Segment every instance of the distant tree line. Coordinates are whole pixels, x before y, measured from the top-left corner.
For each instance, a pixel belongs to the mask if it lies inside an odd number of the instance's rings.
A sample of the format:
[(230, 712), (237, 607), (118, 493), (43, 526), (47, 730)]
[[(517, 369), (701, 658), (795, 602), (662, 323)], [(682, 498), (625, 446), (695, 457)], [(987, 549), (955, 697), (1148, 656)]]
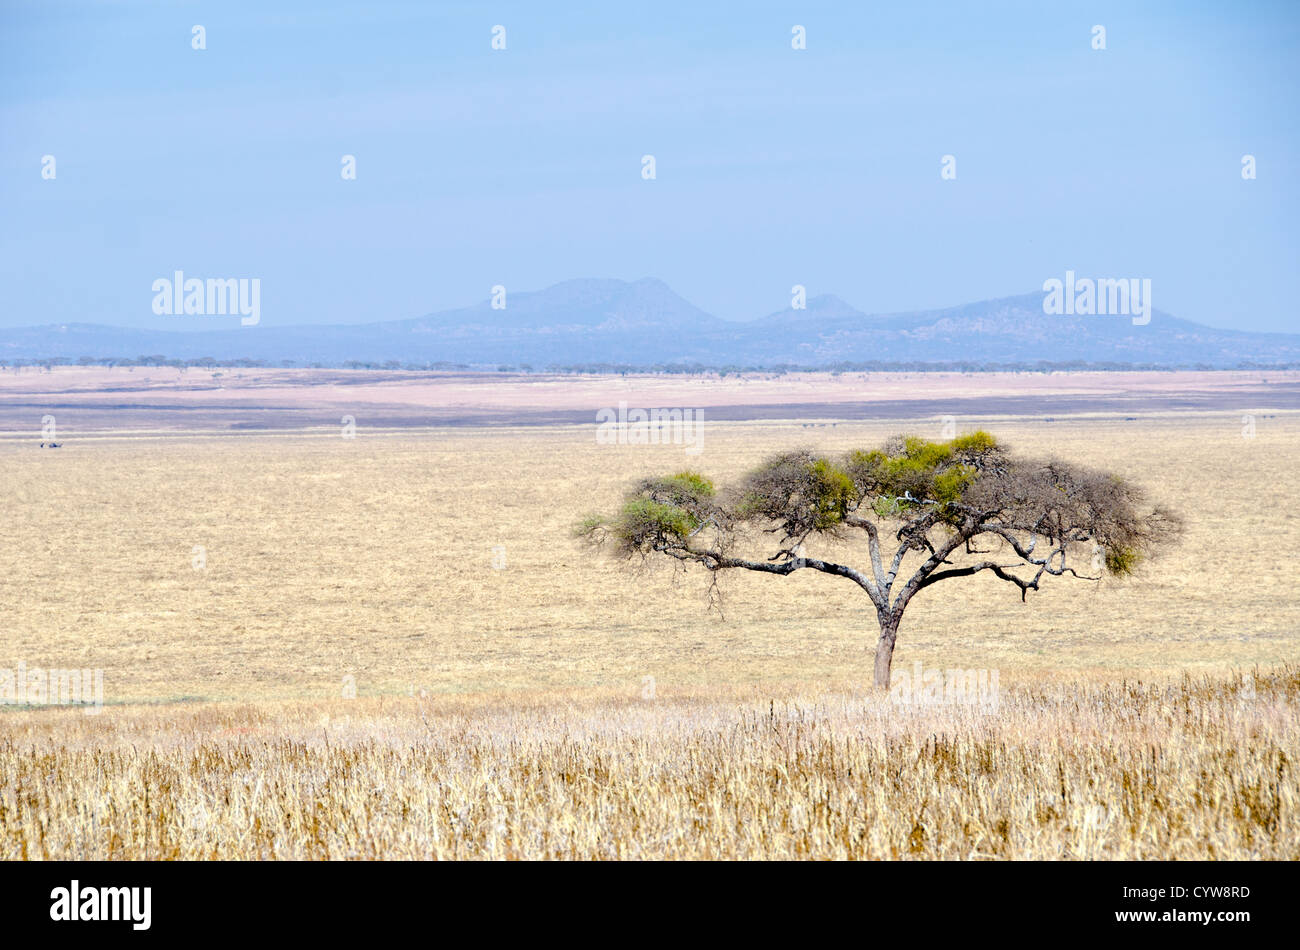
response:
[(303, 362), (292, 360), (270, 361), (250, 358), (222, 359), (207, 357), (180, 359), (155, 354), (134, 357), (67, 357), (0, 360), (0, 369), (33, 367), (48, 370), (56, 366), (147, 367), (169, 367), (183, 371), (193, 368), (294, 368), (367, 370), (372, 371), (541, 373), (567, 375), (706, 375), (777, 374), (827, 372), (831, 374), (897, 372), (1024, 373), (1080, 372), (1298, 370), (1300, 362), (1261, 363), (1245, 360), (1232, 365), (1197, 363), (1165, 364), (1075, 360), (1071, 361), (997, 362), (972, 360), (943, 362), (899, 361), (840, 362), (825, 364), (730, 364), (717, 366), (697, 363), (633, 364), (598, 362), (548, 365), (539, 369), (530, 364), (474, 364), (445, 361), (424, 362), (382, 361)]
[(1241, 362), (1230, 366), (1201, 363), (1166, 364), (1076, 360), (1071, 361), (1000, 362), (978, 361), (928, 362), (906, 361), (839, 362), (826, 364), (760, 364), (711, 366), (699, 364), (663, 364), (643, 365), (588, 363), (548, 366), (545, 372), (567, 374), (673, 374), (694, 375), (715, 374), (721, 376), (758, 373), (773, 374), (824, 372), (839, 374), (850, 372), (1002, 372), (1037, 373), (1091, 371), (1121, 372), (1148, 371), (1283, 370), (1300, 369), (1300, 362), (1271, 363)]
[(325, 369), (336, 368), (378, 370), (432, 371), (484, 371), (483, 367), (445, 361), (416, 363), (393, 361), (376, 362), (346, 361), (341, 363), (329, 362), (303, 362), (292, 360), (270, 361), (250, 358), (220, 359), (209, 357), (187, 359), (169, 358), (163, 355), (142, 355), (134, 358), (124, 357), (96, 357), (84, 356), (74, 359), (66, 357), (27, 359), (0, 360), (0, 370), (10, 368), (18, 369), (31, 367), (48, 370), (56, 366), (97, 366), (110, 368), (121, 367), (171, 367), (182, 371), (192, 368), (206, 369), (225, 368), (296, 368)]

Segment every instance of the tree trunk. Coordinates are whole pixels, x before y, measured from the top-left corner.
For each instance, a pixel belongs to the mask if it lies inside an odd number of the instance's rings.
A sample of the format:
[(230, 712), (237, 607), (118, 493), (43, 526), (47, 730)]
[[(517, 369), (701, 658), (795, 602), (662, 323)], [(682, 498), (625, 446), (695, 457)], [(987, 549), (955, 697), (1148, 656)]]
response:
[(894, 619), (886, 619), (882, 618), (880, 622), (881, 631), (876, 650), (874, 670), (874, 686), (879, 689), (889, 690), (891, 677), (892, 657), (896, 640), (898, 621)]

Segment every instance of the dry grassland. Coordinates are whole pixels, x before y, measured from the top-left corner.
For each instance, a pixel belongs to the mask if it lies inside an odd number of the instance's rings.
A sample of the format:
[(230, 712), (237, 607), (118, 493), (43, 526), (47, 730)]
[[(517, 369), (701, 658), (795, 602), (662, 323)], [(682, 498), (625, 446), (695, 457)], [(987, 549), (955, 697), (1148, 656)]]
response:
[[(707, 577), (597, 558), (570, 539), (569, 526), (587, 511), (610, 508), (633, 478), (691, 467), (726, 480), (778, 449), (806, 444), (830, 451), (874, 443), (901, 429), (937, 437), (939, 423), (738, 423), (709, 426), (697, 457), (676, 446), (598, 446), (591, 427), (415, 430), (298, 433), (186, 434), (134, 439), (80, 433), (52, 453), (25, 437), (0, 441), (7, 518), (0, 554), (6, 666), (103, 668), (106, 706), (101, 715), (0, 707), (0, 857), (841, 857), (1297, 857), (1297, 680), (1300, 610), (1293, 559), (1300, 535), (1293, 499), (1300, 415), (1260, 414), (1255, 437), (1243, 439), (1240, 414), (957, 420), (962, 429), (985, 426), (1021, 450), (1117, 469), (1183, 511), (1189, 527), (1182, 545), (1129, 582), (1056, 582), (1028, 601), (991, 577), (938, 586), (917, 598), (901, 627), (895, 667), (998, 669), (1003, 698), (998, 710), (898, 707), (867, 695), (875, 620), (856, 586), (819, 575), (725, 577), (723, 611), (706, 609)], [(1254, 670), (1255, 699), (1241, 694), (1242, 672)], [(654, 677), (656, 699), (640, 699), (646, 677)]]
[(1238, 679), (1188, 678), (1170, 686), (1037, 687), (1006, 690), (996, 710), (961, 707), (910, 707), (866, 695), (825, 695), (816, 700), (755, 700), (739, 694), (647, 703), (624, 698), (554, 695), (534, 700), (383, 699), (333, 703), (118, 711), (91, 718), (69, 710), (5, 724), (0, 759), (0, 858), (295, 859), (420, 858), (833, 858), (1054, 859), (1300, 858), (1296, 753), (1300, 732), (1300, 670), (1293, 666), (1243, 688)]
[[(0, 564), (7, 664), (103, 668), (109, 702), (338, 697), (344, 675), (354, 675), (359, 695), (599, 688), (637, 693), (642, 676), (655, 675), (661, 693), (763, 681), (851, 687), (868, 674), (876, 624), (865, 595), (851, 583), (806, 571), (786, 579), (749, 575), (723, 578), (723, 612), (706, 610), (707, 576), (595, 558), (570, 538), (569, 528), (584, 512), (616, 506), (620, 491), (641, 474), (695, 467), (723, 479), (737, 475), (777, 448), (808, 444), (831, 450), (876, 443), (900, 424), (842, 424), (809, 429), (796, 424), (728, 424), (708, 429), (697, 457), (676, 446), (597, 445), (591, 428), (504, 431), (460, 430), (382, 433), (361, 428), (351, 441), (334, 429), (309, 437), (276, 434), (134, 440), (75, 438), (53, 453), (25, 442), (0, 446), (7, 515)], [(895, 663), (1002, 669), (1004, 685), (1024, 672), (1151, 671), (1273, 665), (1298, 657), (1300, 606), (1291, 552), (1300, 547), (1300, 525), (1292, 497), (1300, 453), (1300, 415), (1259, 418), (1255, 439), (1242, 439), (1239, 417), (1038, 422), (979, 420), (1019, 449), (1112, 467), (1183, 511), (1190, 525), (1184, 543), (1133, 581), (1093, 584), (1062, 579), (1022, 604), (1015, 590), (989, 576), (941, 585), (919, 596), (903, 621)], [(194, 546), (205, 548), (206, 569), (193, 570)], [(505, 570), (492, 569), (493, 547), (504, 547)]]

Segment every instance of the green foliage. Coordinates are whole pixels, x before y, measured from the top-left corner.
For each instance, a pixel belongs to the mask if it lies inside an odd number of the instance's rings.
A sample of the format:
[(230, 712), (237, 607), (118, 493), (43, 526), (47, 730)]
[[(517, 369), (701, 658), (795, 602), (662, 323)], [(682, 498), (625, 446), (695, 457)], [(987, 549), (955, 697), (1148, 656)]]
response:
[(979, 430), (975, 432), (956, 437), (949, 443), (957, 453), (973, 452), (979, 454), (984, 454), (990, 452), (997, 447), (996, 439), (989, 433), (983, 430)]
[(893, 460), (898, 466), (911, 470), (923, 470), (936, 468), (952, 458), (954, 450), (950, 443), (935, 442), (914, 437), (905, 437), (903, 453)]
[(656, 480), (658, 486), (667, 491), (676, 490), (701, 500), (711, 498), (716, 494), (715, 486), (711, 480), (695, 472), (685, 471)]
[(740, 495), (733, 508), (735, 517), (743, 521), (761, 515), (765, 506), (765, 498), (761, 492), (750, 490)]
[(854, 482), (848, 474), (826, 459), (816, 459), (811, 466), (812, 499), (816, 512), (814, 527), (818, 530), (826, 530), (844, 520), (856, 498)]
[(1024, 536), (1048, 541), (1056, 558), (1084, 542), (1100, 546), (1108, 573), (1128, 576), (1161, 544), (1175, 539), (1181, 531), (1180, 518), (1162, 507), (1149, 508), (1141, 490), (1112, 474), (1058, 460), (1023, 459), (1010, 454), (988, 432), (978, 431), (944, 441), (898, 436), (878, 448), (833, 459), (805, 450), (777, 454), (720, 495), (711, 480), (692, 470), (645, 478), (628, 493), (620, 510), (610, 518), (590, 517), (576, 527), (576, 533), (596, 543), (613, 538), (622, 554), (664, 552), (684, 562), (702, 562), (712, 570), (749, 565), (726, 553), (761, 533), (772, 533), (781, 546), (775, 557), (786, 556), (813, 533), (847, 538), (851, 524), (879, 532), (880, 526), (858, 519), (858, 513), (902, 523), (895, 532), (902, 550), (932, 550), (943, 537), (957, 544), (984, 533), (1000, 537), (1025, 559)]
[(946, 504), (959, 501), (964, 490), (977, 474), (977, 469), (960, 463), (935, 474), (933, 481), (935, 499)]
[(905, 517), (921, 508), (934, 511), (940, 520), (954, 522), (960, 517), (955, 505), (983, 470), (984, 463), (997, 449), (996, 441), (987, 432), (976, 432), (940, 443), (916, 437), (893, 439), (883, 449), (853, 452), (841, 462), (801, 451), (778, 456), (750, 474), (736, 495), (732, 514), (741, 520), (767, 520), (780, 526), (788, 538), (799, 538), (811, 532), (834, 532), (861, 505), (869, 506), (878, 517)]
[(712, 500), (716, 492), (713, 482), (695, 472), (682, 472), (667, 476), (646, 478), (628, 493), (619, 512), (611, 518), (592, 516), (575, 525), (574, 534), (598, 542), (607, 537), (616, 540), (619, 552), (627, 554), (671, 547), (684, 547), (687, 538), (717, 512)]
[(981, 463), (997, 449), (996, 439), (987, 432), (977, 431), (941, 443), (912, 436), (895, 440), (883, 450), (860, 451), (850, 454), (847, 468), (863, 497), (870, 499), (873, 510), (881, 517), (895, 516), (916, 510), (922, 501), (937, 503), (936, 511), (945, 521), (955, 518), (954, 504), (960, 502), (965, 491), (979, 475)]
[(749, 475), (738, 493), (732, 515), (741, 520), (759, 519), (772, 521), (782, 526), (787, 538), (802, 537), (812, 531), (829, 532), (841, 524), (858, 503), (858, 493), (853, 478), (833, 461), (807, 452), (795, 452), (776, 457)]
[(699, 519), (683, 508), (645, 498), (639, 498), (626, 501), (620, 514), (617, 527), (620, 534), (627, 536), (639, 536), (643, 534), (657, 534), (685, 536), (699, 526)]
[(590, 518), (577, 525), (576, 533), (596, 540), (608, 536), (616, 540), (620, 551), (626, 554), (659, 548), (684, 546), (688, 537), (717, 512), (713, 501), (716, 491), (712, 481), (696, 472), (683, 471), (672, 475), (646, 478), (629, 492), (620, 511), (610, 519)]
[(1140, 552), (1134, 548), (1126, 546), (1111, 546), (1105, 550), (1105, 564), (1109, 573), (1116, 576), (1124, 576), (1133, 574), (1142, 557)]
[(872, 499), (872, 510), (879, 518), (889, 518), (898, 517), (903, 513), (903, 508), (898, 497), (880, 495)]

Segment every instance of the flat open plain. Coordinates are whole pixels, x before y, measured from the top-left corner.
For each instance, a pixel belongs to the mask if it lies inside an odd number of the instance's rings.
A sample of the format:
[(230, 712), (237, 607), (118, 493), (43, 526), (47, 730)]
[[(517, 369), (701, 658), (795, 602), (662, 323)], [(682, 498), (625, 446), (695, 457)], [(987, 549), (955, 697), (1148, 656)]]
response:
[[(197, 370), (9, 370), (0, 377), (0, 466), (7, 512), (0, 567), (6, 666), (103, 669), (105, 712), (0, 708), (0, 857), (25, 856), (1112, 856), (1300, 856), (1295, 761), (1299, 704), (1300, 606), (1291, 554), (1300, 543), (1293, 493), (1300, 446), (1296, 374), (1091, 374), (1075, 376), (721, 379), (394, 379), (358, 372), (351, 382), (308, 383), (303, 371), (232, 370), (228, 388), (193, 391)], [(593, 555), (569, 536), (584, 513), (610, 509), (638, 476), (693, 468), (726, 482), (781, 448), (847, 451), (904, 431), (938, 438), (945, 415), (962, 431), (984, 427), (1020, 451), (1112, 468), (1184, 513), (1183, 543), (1130, 580), (1052, 582), (1028, 600), (992, 577), (939, 585), (916, 598), (901, 628), (894, 667), (998, 670), (1004, 711), (893, 709), (867, 692), (876, 626), (865, 597), (853, 584), (817, 575), (723, 577), (721, 610), (707, 606), (708, 577)], [(593, 411), (618, 405), (702, 408), (706, 425), (695, 455), (680, 445), (598, 445)], [(39, 449), (41, 416), (55, 415), (61, 449)], [(345, 439), (341, 416), (355, 417), (355, 437)]]
[(1223, 411), (1300, 408), (1300, 371), (1021, 373), (811, 373), (692, 376), (669, 375), (573, 376), (288, 369), (177, 369), (161, 367), (56, 367), (49, 371), (31, 367), (0, 372), (0, 431), (30, 432), (42, 414), (54, 412), (65, 426), (89, 430), (233, 431), (334, 426), (345, 413), (372, 428), (397, 427), (589, 424), (598, 408), (628, 406), (695, 408), (709, 420), (726, 421), (821, 418), (879, 420), (978, 415), (1055, 415), (1090, 412)]

